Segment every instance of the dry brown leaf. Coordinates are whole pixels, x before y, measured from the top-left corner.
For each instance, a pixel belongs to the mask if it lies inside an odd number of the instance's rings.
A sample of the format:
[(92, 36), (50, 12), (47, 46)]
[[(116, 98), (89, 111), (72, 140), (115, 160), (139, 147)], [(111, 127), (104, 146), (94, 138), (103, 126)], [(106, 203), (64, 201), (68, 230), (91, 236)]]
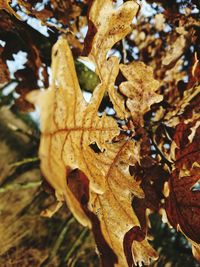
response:
[[(135, 158), (131, 155), (138, 153), (136, 148), (134, 142), (130, 140), (112, 143), (113, 138), (119, 134), (119, 130), (115, 120), (104, 115), (98, 118), (97, 111), (101, 100), (99, 95), (103, 96), (102, 92), (105, 88), (103, 83), (97, 87), (96, 94), (89, 105), (86, 104), (79, 86), (75, 72), (74, 65), (70, 50), (65, 39), (60, 39), (53, 49), (53, 63), (52, 67), (53, 79), (51, 87), (47, 91), (43, 92), (38, 96), (38, 92), (31, 93), (30, 97), (34, 100), (41, 110), (41, 125), (42, 137), (40, 147), (41, 168), (47, 180), (55, 189), (58, 200), (66, 200), (71, 210), (77, 219), (84, 225), (90, 226), (90, 222), (81, 206), (68, 187), (67, 182), (67, 173), (72, 169), (78, 168), (88, 177), (90, 184), (90, 192), (89, 209), (99, 218), (101, 225), (101, 230), (106, 241), (118, 256), (119, 262), (119, 266), (126, 266), (126, 258), (123, 251), (124, 236), (132, 228), (140, 225), (137, 218), (132, 210), (131, 202), (133, 196), (143, 197), (143, 193), (138, 184), (129, 173), (128, 166), (135, 163)], [(148, 244), (147, 255), (144, 260), (147, 264), (151, 257), (155, 258), (156, 254)], [(95, 153), (90, 146), (94, 141), (102, 152)], [(136, 251), (133, 250), (134, 261), (141, 260)], [(144, 240), (140, 246), (146, 248), (148, 243)]]
[(119, 71), (119, 61), (116, 57), (112, 57), (107, 60), (107, 55), (108, 53), (115, 43), (122, 39), (130, 32), (131, 28), (131, 22), (133, 18), (136, 14), (138, 10), (138, 6), (135, 2), (129, 1), (125, 3), (117, 9), (113, 7), (113, 1), (111, 0), (105, 1), (101, 0), (96, 2), (92, 6), (89, 15), (89, 29), (86, 37), (85, 44), (84, 55), (89, 53), (88, 57), (95, 63), (96, 67), (96, 71), (99, 76), (101, 81), (105, 83), (111, 100), (114, 106), (114, 108), (118, 116), (122, 119), (128, 117), (129, 113), (125, 109), (124, 100), (118, 93), (115, 89), (112, 83), (105, 81), (108, 79), (107, 72), (112, 75), (109, 79), (115, 82), (117, 76)]
[(199, 183), (200, 163), (199, 151), (200, 149), (199, 136), (200, 132), (199, 119), (199, 118), (187, 124), (183, 122), (178, 124), (175, 129), (174, 140), (171, 147), (172, 151), (171, 152), (174, 156), (175, 161), (172, 174), (169, 180), (169, 195), (166, 202), (166, 210), (168, 218), (171, 224), (176, 228), (185, 234), (185, 235), (194, 246), (193, 248), (194, 256), (199, 259), (200, 228), (200, 207), (199, 203), (200, 199)]
[(134, 159), (132, 159), (132, 151), (138, 152), (137, 151), (133, 142), (129, 140), (130, 141), (122, 142), (115, 146), (118, 151), (114, 159), (106, 176), (107, 181), (105, 194), (100, 195), (98, 194), (92, 195), (90, 211), (91, 210), (96, 214), (101, 223), (101, 229), (106, 241), (114, 251), (118, 258), (118, 262), (117, 266), (127, 266), (127, 257), (125, 258), (124, 252), (131, 251), (132, 255), (131, 262), (135, 264), (143, 262), (149, 264), (151, 259), (157, 258), (155, 251), (150, 247), (148, 242), (144, 237), (140, 240), (135, 239), (131, 242), (125, 239), (125, 235), (130, 231), (137, 229), (137, 233), (141, 231), (139, 221), (132, 208), (131, 204), (132, 196), (143, 197), (143, 193), (139, 186), (139, 182), (134, 181), (132, 176), (130, 176), (127, 166), (129, 164), (134, 164)]
[[(86, 37), (86, 41), (85, 50), (90, 52), (89, 57), (96, 63), (98, 74), (102, 73), (102, 68), (105, 69), (104, 64), (106, 60), (108, 51), (112, 48), (114, 44), (126, 36), (131, 30), (131, 22), (138, 10), (138, 6), (135, 2), (131, 1), (126, 2), (117, 9), (113, 5), (113, 1), (111, 0), (106, 1), (100, 0), (95, 2), (92, 6), (89, 14), (90, 26), (88, 33)], [(90, 37), (93, 38), (92, 43)], [(87, 38), (88, 35), (90, 38)]]
[(122, 73), (127, 80), (127, 81), (120, 84), (120, 90), (127, 98), (126, 104), (132, 115), (133, 121), (138, 122), (142, 124), (142, 117), (144, 113), (148, 111), (150, 107), (153, 103), (159, 102), (162, 100), (162, 96), (155, 93), (159, 86), (159, 82), (153, 78), (153, 72), (152, 68), (147, 66), (141, 62), (133, 62), (128, 65), (120, 65), (120, 69)]
[[(137, 11), (137, 5), (129, 0), (118, 9), (114, 9), (112, 1), (95, 1), (90, 12), (90, 18), (96, 26), (98, 31), (93, 35), (92, 48), (89, 54), (89, 58), (96, 66), (96, 70), (101, 82), (95, 89), (90, 104), (86, 103), (78, 83), (72, 55), (66, 40), (62, 37), (53, 48), (52, 69), (52, 84), (48, 90), (40, 93), (32, 92), (28, 97), (41, 109), (41, 128), (42, 134), (40, 146), (41, 169), (47, 180), (55, 190), (58, 201), (65, 200), (76, 218), (85, 226), (94, 226), (93, 216), (99, 221), (101, 235), (95, 235), (98, 246), (100, 242), (98, 238), (103, 238), (104, 242), (113, 252), (116, 256), (111, 265), (102, 251), (103, 247), (99, 246), (104, 266), (132, 266), (132, 264), (149, 264), (151, 259), (157, 259), (157, 254), (149, 245), (147, 235), (142, 230), (138, 219), (132, 208), (132, 200), (134, 196), (141, 198), (145, 196), (138, 182), (130, 175), (129, 166), (135, 164), (138, 159), (139, 148), (134, 141), (126, 137), (117, 139), (120, 133), (120, 129), (114, 119), (103, 114), (100, 118), (97, 113), (103, 97), (106, 91), (114, 90), (115, 81), (119, 70), (119, 63), (117, 58), (113, 57), (107, 59), (107, 53), (117, 41), (124, 37), (130, 30), (130, 24)], [(88, 203), (83, 203), (81, 198), (74, 193), (79, 183), (71, 173), (78, 169), (89, 180), (85, 185), (88, 191)], [(147, 86), (158, 85), (154, 79), (151, 84), (145, 79), (144, 86), (145, 90), (149, 90)], [(148, 66), (141, 74), (149, 75)], [(116, 103), (118, 95), (110, 99)], [(126, 112), (122, 112), (121, 117), (125, 117)], [(116, 108), (120, 115), (119, 108), (116, 104)]]
[(182, 99), (174, 103), (174, 105), (167, 114), (166, 113), (164, 120), (165, 118), (166, 125), (171, 126), (169, 127), (174, 127), (179, 123), (185, 119), (185, 122), (189, 123), (188, 122), (196, 120), (199, 116), (199, 111), (200, 93), (200, 86), (195, 86), (185, 91), (183, 96)]

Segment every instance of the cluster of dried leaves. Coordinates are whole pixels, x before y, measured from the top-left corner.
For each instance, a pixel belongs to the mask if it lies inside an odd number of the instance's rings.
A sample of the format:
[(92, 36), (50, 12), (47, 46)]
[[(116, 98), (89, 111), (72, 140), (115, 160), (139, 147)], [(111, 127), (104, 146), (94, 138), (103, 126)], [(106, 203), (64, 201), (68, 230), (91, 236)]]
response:
[[(1, 57), (0, 62), (1, 69), (0, 74), (0, 84), (13, 83), (17, 83), (15, 90), (20, 96), (15, 102), (16, 106), (22, 111), (30, 111), (33, 107), (25, 99), (26, 94), (30, 91), (35, 89), (48, 87), (48, 68), (50, 65), (51, 59), (50, 57), (52, 46), (56, 41), (59, 32), (68, 33), (68, 43), (73, 47), (73, 53), (76, 57), (79, 56), (83, 48), (83, 37), (80, 31), (86, 26), (86, 15), (88, 7), (87, 1), (48, 1), (44, 3), (41, 1), (8, 1), (0, 1), (0, 38), (5, 44), (0, 43), (0, 53)], [(7, 60), (14, 61), (15, 57), (20, 51), (26, 52), (26, 62), (22, 68), (14, 71), (10, 77), (10, 75)], [(47, 27), (47, 37), (42, 34), (31, 26), (37, 22), (41, 24), (40, 28)]]
[[(103, 266), (130, 266), (148, 264), (159, 257), (149, 242), (151, 240), (149, 215), (154, 212), (161, 214), (164, 220), (184, 234), (192, 245), (193, 255), (200, 261), (200, 234), (199, 149), (199, 78), (198, 43), (199, 22), (192, 13), (189, 7), (185, 8), (185, 15), (178, 13), (170, 15), (170, 8), (164, 1), (165, 12), (156, 15), (153, 22), (138, 15), (137, 27), (131, 24), (140, 7), (133, 1), (128, 1), (117, 8), (111, 0), (94, 0), (88, 14), (88, 32), (84, 41), (83, 60), (88, 61), (95, 65), (95, 70), (101, 82), (95, 87), (90, 103), (85, 101), (77, 76), (71, 50), (68, 43), (81, 51), (83, 45), (68, 34), (67, 37), (62, 36), (53, 47), (52, 58), (52, 79), (49, 89), (42, 91), (34, 91), (28, 94), (28, 100), (40, 108), (41, 131), (40, 154), (42, 172), (48, 182), (54, 189), (58, 203), (55, 210), (65, 201), (73, 214), (82, 225), (92, 228)], [(63, 1), (52, 1), (52, 5), (40, 13), (35, 8), (35, 2), (18, 1), (18, 4), (44, 23), (48, 23), (47, 18), (51, 17), (51, 8), (55, 8), (58, 20), (63, 25), (67, 25), (71, 31), (76, 32), (75, 26), (82, 27), (86, 22), (87, 1), (74, 4), (72, 0), (63, 8)], [(30, 70), (43, 64), (32, 40), (28, 46), (28, 51)], [(128, 50), (124, 63), (120, 63), (118, 58), (112, 55), (111, 51), (127, 52), (119, 49), (125, 41), (130, 47), (139, 49), (140, 53), (136, 56)], [(113, 116), (99, 112), (103, 99), (108, 97), (115, 112)], [(27, 79), (26, 85), (34, 86), (26, 90), (19, 84), (23, 101), (27, 92), (37, 87), (22, 70)], [(5, 82), (9, 79), (5, 66), (5, 62), (1, 60), (3, 72), (1, 76)], [(1, 8), (11, 12), (9, 4), (0, 3)], [(14, 27), (20, 22), (10, 23), (9, 31), (13, 32)], [(39, 73), (35, 72), (34, 81), (38, 81)], [(82, 24), (76, 24), (80, 15)], [(137, 56), (140, 61), (131, 61)], [(46, 211), (49, 216), (54, 211)], [(167, 30), (172, 24), (174, 29)], [(9, 41), (2, 51), (8, 47)], [(74, 18), (71, 24), (71, 14)], [(3, 17), (10, 15), (3, 13)], [(46, 71), (47, 64), (42, 71)]]

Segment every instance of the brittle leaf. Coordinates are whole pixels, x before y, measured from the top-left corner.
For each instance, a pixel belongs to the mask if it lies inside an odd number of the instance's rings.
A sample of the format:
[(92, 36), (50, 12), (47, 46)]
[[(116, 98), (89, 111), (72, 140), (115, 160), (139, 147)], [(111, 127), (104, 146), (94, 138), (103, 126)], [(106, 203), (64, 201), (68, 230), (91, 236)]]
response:
[[(96, 71), (100, 78), (103, 83), (107, 84), (106, 88), (115, 110), (119, 118), (123, 119), (128, 117), (130, 113), (125, 110), (124, 100), (115, 89), (114, 85), (111, 81), (111, 79), (114, 83), (119, 72), (119, 61), (116, 57), (112, 57), (107, 60), (107, 55), (110, 50), (114, 44), (126, 36), (131, 30), (131, 23), (138, 10), (138, 6), (134, 1), (129, 1), (125, 3), (116, 9), (113, 4), (112, 0), (106, 1), (101, 0), (99, 1), (95, 1), (92, 6), (89, 15), (89, 29), (86, 37), (85, 44), (84, 54), (88, 54), (88, 57), (93, 61), (96, 66)], [(109, 78), (109, 83), (105, 81)], [(109, 72), (112, 76), (108, 76)]]
[(127, 80), (126, 82), (121, 83), (120, 87), (120, 91), (128, 98), (126, 102), (127, 106), (131, 113), (133, 120), (137, 122), (142, 123), (142, 118), (145, 112), (147, 112), (152, 104), (162, 101), (162, 96), (155, 92), (159, 86), (159, 82), (153, 78), (153, 71), (151, 67), (147, 66), (142, 62), (132, 62), (131, 64), (127, 65), (120, 64), (120, 69), (122, 73)]
[[(137, 5), (133, 2), (127, 2), (118, 9), (114, 9), (112, 1), (95, 1), (92, 6), (91, 15), (95, 23), (94, 14), (99, 13), (96, 17), (98, 21), (96, 25), (98, 31), (93, 40), (92, 47), (89, 57), (96, 64), (96, 70), (101, 82), (95, 89), (90, 103), (86, 103), (79, 85), (71, 52), (66, 40), (62, 37), (54, 46), (52, 54), (52, 82), (49, 89), (39, 94), (33, 93), (28, 96), (41, 110), (41, 130), (42, 134), (40, 146), (41, 169), (47, 180), (55, 190), (58, 201), (65, 200), (76, 218), (85, 226), (92, 226), (94, 231), (94, 224), (91, 213), (96, 217), (100, 224), (101, 237), (95, 236), (98, 244), (98, 238), (103, 238), (108, 246), (117, 256), (117, 260), (111, 264), (121, 267), (144, 262), (148, 264), (150, 259), (156, 259), (156, 254), (147, 241), (146, 232), (139, 241), (141, 245), (139, 254), (135, 253), (133, 242), (127, 242), (125, 237), (127, 233), (136, 227), (141, 231), (139, 221), (132, 208), (132, 199), (136, 196), (140, 198), (145, 197), (139, 183), (129, 173), (129, 166), (136, 163), (138, 156), (139, 150), (134, 141), (124, 136), (119, 137), (120, 129), (116, 121), (105, 114), (98, 116), (98, 110), (104, 95), (106, 91), (113, 90), (116, 78), (119, 71), (119, 63), (116, 57), (106, 58), (108, 50), (121, 38), (130, 31), (130, 24), (137, 11)], [(125, 248), (131, 249), (131, 259), (127, 259)], [(81, 190), (77, 193), (79, 185), (86, 191), (82, 196)], [(74, 173), (75, 169), (82, 173), (78, 178)], [(108, 266), (107, 259), (103, 258), (104, 266)], [(125, 117), (125, 112), (122, 107), (121, 117)], [(143, 260), (139, 255), (144, 254), (143, 249), (146, 251)], [(119, 97), (115, 95), (111, 100)], [(84, 199), (84, 194), (89, 196)], [(99, 250), (105, 249), (99, 246)]]
[(199, 184), (200, 162), (199, 153), (200, 147), (199, 138), (200, 130), (199, 123), (198, 119), (186, 124), (183, 122), (178, 124), (175, 129), (174, 140), (171, 147), (171, 153), (173, 153), (175, 162), (173, 167), (173, 171), (171, 176), (169, 180), (169, 197), (167, 198), (166, 207), (167, 215), (170, 223), (184, 234), (194, 246), (197, 245), (197, 249), (198, 250), (193, 249), (194, 255), (198, 258), (197, 250), (199, 251), (200, 235), (200, 197)]
[[(112, 146), (114, 151), (114, 148), (117, 152), (115, 158), (111, 164), (108, 172), (106, 176), (106, 192), (102, 195), (96, 194), (92, 196), (90, 203), (90, 208), (97, 216), (101, 223), (101, 230), (104, 236), (106, 241), (114, 251), (118, 258), (118, 264), (115, 266), (127, 266), (127, 260), (124, 254), (124, 250), (123, 246), (124, 242), (124, 238), (127, 232), (136, 226), (140, 226), (140, 224), (137, 217), (133, 211), (131, 203), (134, 195), (140, 197), (144, 197), (143, 192), (139, 186), (139, 182), (134, 181), (133, 177), (129, 173), (128, 164), (134, 164), (134, 159), (132, 159), (132, 151), (136, 151), (135, 147), (134, 142), (130, 141), (125, 141)], [(137, 261), (137, 258), (134, 260)]]

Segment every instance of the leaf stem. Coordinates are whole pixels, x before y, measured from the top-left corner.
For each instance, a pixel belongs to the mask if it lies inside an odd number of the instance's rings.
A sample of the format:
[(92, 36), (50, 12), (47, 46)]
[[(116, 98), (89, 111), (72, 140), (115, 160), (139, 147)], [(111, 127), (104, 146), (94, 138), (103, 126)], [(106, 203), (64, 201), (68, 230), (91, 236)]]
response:
[(156, 151), (161, 157), (164, 163), (167, 164), (167, 165), (171, 171), (172, 167), (172, 162), (169, 161), (158, 147), (157, 143), (156, 142), (153, 138), (153, 136), (151, 139), (152, 143), (156, 150)]
[(126, 64), (127, 62), (127, 54), (126, 47), (126, 43), (125, 39), (122, 39), (122, 49), (123, 59), (123, 63)]

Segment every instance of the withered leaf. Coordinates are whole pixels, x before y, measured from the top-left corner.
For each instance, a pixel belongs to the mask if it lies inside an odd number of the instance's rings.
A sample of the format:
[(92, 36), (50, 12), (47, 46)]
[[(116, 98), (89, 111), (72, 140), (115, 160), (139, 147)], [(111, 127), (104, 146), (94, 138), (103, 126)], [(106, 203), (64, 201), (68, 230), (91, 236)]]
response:
[[(189, 239), (192, 243), (195, 246), (200, 243), (200, 195), (199, 187), (200, 159), (199, 155), (200, 147), (199, 137), (200, 131), (200, 125), (198, 120), (194, 120), (193, 122), (185, 123), (183, 122), (177, 125), (172, 146), (174, 157), (175, 162), (172, 174), (169, 180), (169, 197), (167, 198), (166, 209), (169, 221), (176, 228), (184, 233)], [(196, 254), (193, 254), (197, 257), (196, 249), (192, 249)]]
[(180, 58), (184, 52), (184, 51), (186, 44), (186, 39), (184, 35), (180, 35), (175, 41), (174, 43), (169, 46), (167, 52), (166, 50), (166, 55), (163, 59), (163, 62), (161, 62), (165, 65), (168, 65)]
[[(109, 245), (119, 257), (119, 266), (126, 266), (126, 259), (123, 249), (124, 235), (135, 226), (140, 226), (139, 222), (132, 209), (131, 204), (133, 196), (143, 197), (143, 193), (139, 185), (130, 174), (128, 168), (129, 164), (134, 164), (136, 160), (133, 155), (138, 153), (135, 145), (133, 141), (129, 140), (113, 143), (113, 138), (119, 134), (119, 129), (116, 122), (111, 118), (104, 115), (100, 118), (97, 114), (98, 107), (101, 101), (100, 94), (103, 98), (104, 83), (100, 84), (96, 89), (96, 96), (94, 93), (91, 103), (87, 104), (84, 99), (78, 83), (70, 50), (65, 39), (60, 39), (53, 49), (52, 84), (48, 90), (41, 93), (33, 92), (29, 97), (41, 108), (41, 125), (42, 137), (40, 147), (41, 168), (48, 182), (55, 188), (57, 198), (62, 201), (65, 199), (77, 219), (84, 225), (90, 226), (90, 222), (80, 204), (67, 186), (67, 175), (71, 169), (79, 169), (88, 177), (90, 189), (89, 209), (99, 218), (101, 226), (101, 230), (106, 241)], [(147, 249), (146, 257), (142, 259), (141, 256), (142, 253), (132, 248), (133, 254), (133, 259), (135, 263), (145, 261), (147, 264), (151, 258), (157, 258), (155, 253), (146, 240), (137, 245)], [(90, 146), (95, 141), (100, 150), (100, 153), (95, 153)]]
[[(132, 152), (139, 153), (134, 147), (134, 143), (130, 141), (118, 143), (119, 148), (118, 152), (106, 176), (107, 182), (107, 187), (105, 193), (101, 195), (96, 194), (92, 196), (91, 210), (93, 210), (101, 222), (101, 228), (105, 239), (117, 255), (118, 259), (118, 266), (127, 266), (126, 260), (129, 262), (129, 265), (145, 262), (146, 264), (150, 264), (151, 259), (156, 259), (158, 254), (149, 246), (148, 239), (145, 235), (138, 239), (137, 237), (141, 231), (140, 224), (136, 215), (133, 211), (130, 202), (133, 196), (142, 197), (143, 193), (139, 187), (138, 188), (140, 182), (133, 181), (133, 177), (129, 175), (129, 171), (127, 168), (127, 164), (133, 165), (135, 160), (131, 162)], [(137, 233), (132, 240), (124, 237), (130, 233)], [(131, 255), (131, 259), (128, 258), (128, 251)], [(127, 258), (124, 257), (124, 250)]]
[(120, 69), (122, 73), (127, 80), (127, 81), (120, 84), (120, 90), (127, 98), (126, 104), (132, 115), (133, 121), (138, 122), (142, 124), (142, 117), (144, 113), (148, 111), (151, 105), (162, 100), (162, 96), (155, 92), (159, 86), (159, 82), (153, 78), (153, 72), (152, 68), (147, 66), (142, 62), (132, 62), (131, 64), (125, 65), (121, 64)]
[[(29, 99), (41, 108), (41, 128), (42, 134), (40, 148), (41, 168), (44, 175), (55, 191), (58, 201), (65, 200), (76, 218), (85, 226), (92, 226), (82, 202), (74, 194), (72, 188), (76, 187), (76, 179), (69, 179), (71, 170), (78, 169), (86, 176), (89, 182), (88, 186), (89, 196), (87, 207), (99, 220), (102, 234), (105, 241), (117, 256), (116, 266), (125, 266), (144, 262), (149, 265), (151, 259), (157, 258), (157, 253), (150, 247), (146, 233), (141, 232), (140, 223), (132, 208), (132, 200), (135, 195), (140, 198), (145, 197), (139, 183), (129, 174), (129, 165), (134, 165), (137, 160), (139, 151), (137, 145), (131, 139), (123, 138), (116, 139), (120, 132), (117, 122), (104, 114), (100, 118), (97, 113), (100, 104), (105, 92), (114, 88), (115, 81), (119, 68), (118, 58), (112, 57), (107, 59), (106, 55), (109, 49), (129, 31), (131, 21), (138, 8), (133, 2), (127, 2), (118, 9), (114, 9), (111, 2), (95, 1), (91, 10), (92, 16), (96, 12), (100, 14), (95, 18), (99, 20), (97, 35), (95, 35), (89, 57), (95, 64), (101, 82), (95, 89), (90, 104), (86, 103), (79, 86), (70, 49), (65, 39), (61, 38), (53, 48), (52, 71), (52, 84), (48, 90), (40, 93), (34, 92), (29, 95)], [(137, 231), (130, 240), (125, 235)], [(104, 13), (110, 16), (106, 22)], [(100, 32), (106, 28), (104, 36)], [(108, 266), (104, 258), (104, 265)], [(117, 26), (113, 25), (116, 20)]]
[(193, 86), (184, 92), (182, 99), (176, 102), (174, 102), (174, 104), (169, 110), (166, 114), (164, 118), (165, 121), (168, 126), (174, 127), (183, 121), (190, 122), (195, 121), (199, 118), (199, 114), (200, 92), (200, 86)]
[(107, 79), (108, 81), (108, 73), (110, 73), (109, 81), (115, 82), (117, 76), (119, 72), (119, 63), (117, 57), (112, 57), (107, 60), (107, 55), (110, 50), (114, 44), (126, 36), (130, 32), (131, 28), (131, 22), (133, 18), (136, 14), (138, 10), (138, 6), (134, 1), (129, 1), (125, 3), (117, 9), (113, 7), (113, 1), (111, 0), (105, 1), (101, 0), (95, 2), (92, 6), (89, 15), (89, 27), (85, 42), (84, 54), (87, 54), (90, 59), (94, 62), (96, 67), (96, 71), (100, 78), (106, 85), (109, 96), (113, 104), (115, 110), (117, 114), (121, 119), (125, 118), (129, 116), (128, 112), (125, 109), (124, 100), (115, 89), (113, 83), (108, 84)]
[[(133, 18), (136, 14), (138, 10), (139, 6), (135, 2), (131, 1), (126, 2), (117, 9), (113, 5), (113, 1), (111, 0), (106, 1), (100, 0), (95, 2), (92, 6), (89, 15), (89, 19), (91, 23), (88, 32), (90, 39), (86, 36), (85, 49), (85, 53), (89, 51), (89, 56), (94, 58), (94, 61), (97, 65), (99, 71), (106, 59), (108, 51), (112, 48), (114, 44), (126, 36), (130, 32), (131, 28), (131, 22)], [(88, 43), (91, 42), (92, 37), (92, 43)]]

